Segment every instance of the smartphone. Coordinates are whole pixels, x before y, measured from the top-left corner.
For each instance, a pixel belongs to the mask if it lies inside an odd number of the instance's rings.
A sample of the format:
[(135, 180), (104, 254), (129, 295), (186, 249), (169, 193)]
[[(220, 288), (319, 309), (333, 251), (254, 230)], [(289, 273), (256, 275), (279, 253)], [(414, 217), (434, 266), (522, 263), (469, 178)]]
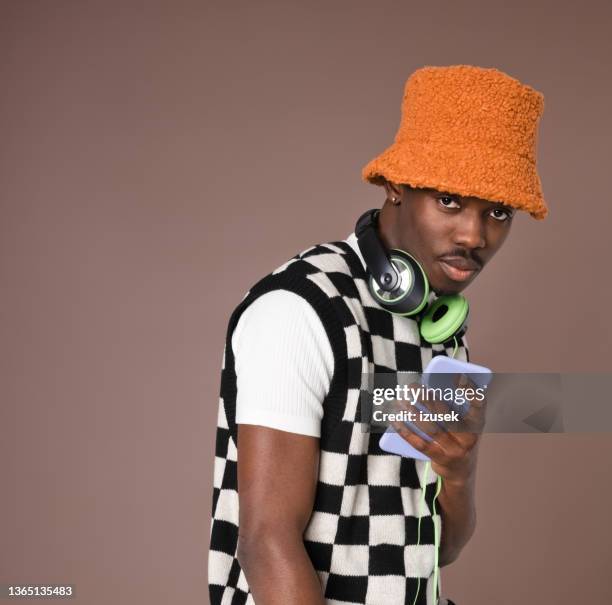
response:
[[(422, 384), (427, 387), (444, 388), (454, 388), (456, 374), (464, 374), (478, 387), (486, 388), (492, 379), (492, 374), (491, 370), (483, 366), (459, 360), (443, 355), (439, 355), (432, 358), (422, 374)], [(415, 448), (398, 434), (393, 428), (389, 427), (379, 440), (379, 447), (386, 452), (429, 462), (430, 458)], [(431, 437), (411, 422), (407, 421), (403, 423), (412, 431), (427, 441), (432, 441)], [(449, 410), (453, 409), (463, 414), (469, 410), (469, 403), (465, 402), (461, 404), (454, 402), (449, 402)], [(418, 403), (414, 405), (416, 409), (427, 410), (423, 405)]]

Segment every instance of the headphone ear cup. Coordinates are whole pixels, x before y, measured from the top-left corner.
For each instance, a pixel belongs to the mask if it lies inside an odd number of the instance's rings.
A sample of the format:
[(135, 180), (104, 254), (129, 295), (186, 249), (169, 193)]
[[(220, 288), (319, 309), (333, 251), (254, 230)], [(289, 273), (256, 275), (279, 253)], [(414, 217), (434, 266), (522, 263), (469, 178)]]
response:
[(418, 261), (405, 251), (394, 249), (388, 252), (390, 260), (399, 276), (399, 286), (389, 293), (381, 289), (372, 276), (369, 277), (368, 284), (370, 292), (379, 305), (392, 313), (404, 316), (414, 315), (422, 311), (427, 303), (429, 294), (429, 285), (425, 274)]
[(463, 334), (467, 330), (467, 326), (469, 311), (469, 305), (466, 299), (462, 296), (458, 294), (441, 296), (432, 303), (423, 317), (420, 323), (420, 331), (422, 338), (431, 344), (436, 344), (443, 343), (453, 338)]

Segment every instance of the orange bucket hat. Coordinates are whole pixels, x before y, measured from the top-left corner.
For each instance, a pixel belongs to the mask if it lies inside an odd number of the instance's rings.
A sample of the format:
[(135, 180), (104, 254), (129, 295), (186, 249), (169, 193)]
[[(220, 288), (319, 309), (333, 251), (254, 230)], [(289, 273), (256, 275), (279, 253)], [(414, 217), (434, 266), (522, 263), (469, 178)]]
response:
[(424, 67), (415, 71), (405, 83), (400, 126), (393, 144), (366, 165), (361, 173), (364, 180), (381, 186), (385, 179), (398, 184), (405, 184), (503, 203), (528, 212), (536, 219), (544, 219), (548, 212), (542, 193), (541, 183), (536, 167), (537, 129), (545, 100), (541, 93), (496, 69), (457, 65), (445, 67)]

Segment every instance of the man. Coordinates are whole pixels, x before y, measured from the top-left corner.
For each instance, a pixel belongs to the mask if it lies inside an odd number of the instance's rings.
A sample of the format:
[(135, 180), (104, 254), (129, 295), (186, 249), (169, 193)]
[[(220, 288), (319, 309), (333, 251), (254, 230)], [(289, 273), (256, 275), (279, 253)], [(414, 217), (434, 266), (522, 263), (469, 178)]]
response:
[[(368, 432), (358, 404), (363, 375), (372, 372), (422, 371), (433, 356), (452, 353), (452, 341), (433, 345), (421, 338), (416, 317), (401, 317), (379, 307), (366, 286), (370, 273), (354, 232), (344, 240), (313, 246), (292, 258), (253, 286), (231, 316), (227, 332), (218, 420), (209, 575), (211, 604), (308, 605), (339, 603), (442, 604), (435, 574), (434, 530), (442, 528), (438, 562), (442, 567), (456, 560), (475, 530), (474, 490), (479, 434), (444, 432), (429, 443), (406, 429), (401, 436), (431, 459), (432, 478), (426, 477), (423, 461), (386, 453), (378, 447), (379, 434)], [(508, 237), (515, 210), (525, 210), (538, 220), (547, 214), (535, 162), (537, 126), (544, 107), (542, 94), (499, 71), (462, 65), (423, 68), (413, 73), (405, 85), (401, 123), (394, 144), (364, 168), (363, 179), (382, 186), (387, 196), (378, 218), (377, 233), (386, 248), (406, 250), (421, 263), (430, 285), (429, 304), (440, 295), (459, 293), (475, 278)], [(467, 340), (461, 335), (455, 345), (458, 359), (468, 360)], [(443, 483), (433, 511), (434, 488), (439, 477)], [(423, 488), (427, 508), (421, 516), (418, 506)]]

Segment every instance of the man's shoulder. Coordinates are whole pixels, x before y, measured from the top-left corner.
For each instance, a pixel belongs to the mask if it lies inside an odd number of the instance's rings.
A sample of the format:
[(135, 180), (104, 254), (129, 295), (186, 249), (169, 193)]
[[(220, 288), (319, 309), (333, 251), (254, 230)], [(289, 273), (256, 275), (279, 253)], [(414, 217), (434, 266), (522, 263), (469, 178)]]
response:
[(310, 246), (297, 253), (292, 257), (271, 271), (270, 275), (280, 275), (286, 272), (293, 273), (300, 273), (313, 276), (319, 273), (339, 272), (350, 275), (350, 271), (349, 264), (346, 257), (350, 252), (350, 247), (345, 240), (335, 240), (337, 241), (324, 242), (318, 243)]
[(310, 288), (315, 284), (329, 296), (334, 294), (330, 288), (330, 280), (334, 282), (341, 278), (345, 280), (350, 279), (354, 273), (350, 268), (355, 266), (355, 260), (350, 256), (355, 254), (346, 240), (336, 240), (315, 244), (303, 249), (262, 277), (249, 288), (244, 297), (272, 289), (283, 288), (295, 290), (303, 287)]
[[(336, 315), (338, 311), (331, 311), (330, 299), (338, 299), (344, 295), (355, 296), (351, 267), (355, 267), (355, 259), (351, 257), (351, 247), (344, 239), (314, 244), (302, 250), (254, 283), (246, 292), (233, 314), (239, 315), (256, 300), (267, 293), (279, 290), (286, 290), (300, 296), (321, 315)], [(292, 299), (286, 298), (282, 300), (286, 304)], [(268, 302), (273, 300), (266, 296)], [(272, 308), (267, 303), (266, 308)]]

